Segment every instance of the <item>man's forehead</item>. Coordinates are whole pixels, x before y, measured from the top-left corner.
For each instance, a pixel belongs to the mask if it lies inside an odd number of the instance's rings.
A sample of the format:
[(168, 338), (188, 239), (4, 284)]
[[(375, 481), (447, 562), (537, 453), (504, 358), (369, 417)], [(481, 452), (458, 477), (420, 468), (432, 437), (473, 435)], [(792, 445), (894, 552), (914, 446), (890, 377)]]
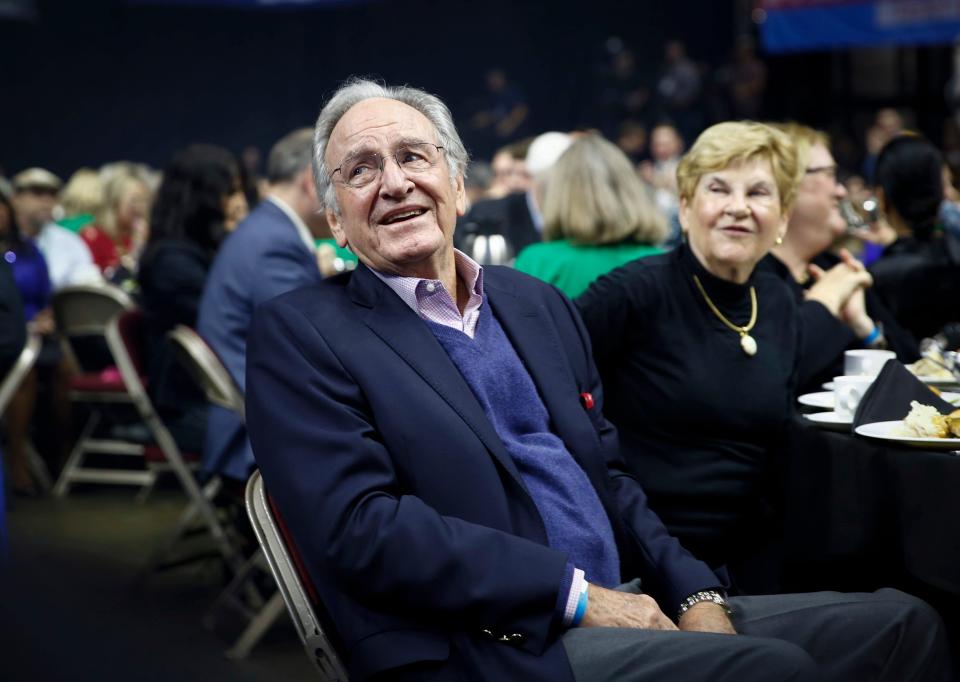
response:
[(419, 139), (431, 142), (436, 136), (433, 125), (423, 114), (410, 106), (396, 100), (381, 98), (373, 98), (362, 101), (350, 108), (341, 118), (332, 131), (328, 148), (342, 151), (369, 145), (406, 139)]

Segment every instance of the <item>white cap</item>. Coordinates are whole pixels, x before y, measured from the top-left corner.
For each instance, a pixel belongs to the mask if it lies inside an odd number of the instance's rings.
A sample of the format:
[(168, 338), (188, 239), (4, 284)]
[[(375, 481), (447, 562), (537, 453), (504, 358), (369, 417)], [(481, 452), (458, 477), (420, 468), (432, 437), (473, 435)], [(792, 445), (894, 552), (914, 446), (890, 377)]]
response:
[(528, 150), (526, 158), (526, 170), (534, 178), (538, 177), (551, 168), (572, 143), (572, 137), (567, 133), (552, 131), (541, 134), (535, 138)]

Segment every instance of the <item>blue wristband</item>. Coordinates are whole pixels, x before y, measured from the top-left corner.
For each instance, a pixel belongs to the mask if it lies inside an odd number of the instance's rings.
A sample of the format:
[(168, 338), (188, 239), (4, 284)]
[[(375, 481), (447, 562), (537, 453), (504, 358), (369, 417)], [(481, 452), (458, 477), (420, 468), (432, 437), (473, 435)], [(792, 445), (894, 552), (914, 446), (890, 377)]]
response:
[(872, 331), (867, 337), (863, 339), (862, 344), (864, 347), (868, 347), (876, 341), (881, 335), (881, 331), (879, 326), (875, 325)]
[(575, 612), (571, 622), (570, 627), (577, 627), (580, 623), (586, 611), (588, 603), (588, 590), (587, 583), (584, 583), (584, 587), (580, 594)]

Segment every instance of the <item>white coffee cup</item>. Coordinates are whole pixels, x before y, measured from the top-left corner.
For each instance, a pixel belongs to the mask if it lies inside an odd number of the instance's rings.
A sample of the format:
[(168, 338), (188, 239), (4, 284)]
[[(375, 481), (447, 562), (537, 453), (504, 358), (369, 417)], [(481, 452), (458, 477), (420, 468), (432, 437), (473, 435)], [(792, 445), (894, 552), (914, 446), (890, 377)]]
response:
[(852, 418), (862, 398), (875, 379), (875, 376), (841, 376), (834, 378), (834, 411), (840, 416)]
[(877, 376), (887, 361), (896, 358), (896, 354), (892, 351), (887, 350), (858, 349), (844, 351), (844, 375), (849, 376)]

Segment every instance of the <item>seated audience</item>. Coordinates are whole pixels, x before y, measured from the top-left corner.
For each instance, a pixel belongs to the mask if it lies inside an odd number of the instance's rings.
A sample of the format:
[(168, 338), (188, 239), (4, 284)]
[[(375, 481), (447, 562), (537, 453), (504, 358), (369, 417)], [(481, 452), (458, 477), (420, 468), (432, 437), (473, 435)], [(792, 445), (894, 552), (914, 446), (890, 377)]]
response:
[(831, 358), (850, 341), (843, 324), (835, 318), (849, 304), (858, 324), (864, 316), (861, 289), (871, 281), (861, 265), (852, 259), (835, 267), (812, 295), (824, 295), (810, 317), (799, 316), (795, 297), (780, 279), (755, 267), (784, 234), (795, 195), (798, 164), (795, 148), (787, 135), (763, 124), (721, 123), (706, 130), (679, 164), (680, 219), (686, 240), (672, 252), (632, 262), (597, 280), (577, 302), (587, 328), (608, 400), (608, 417), (618, 427), (626, 465), (645, 487), (652, 508), (685, 547), (714, 567), (726, 567), (743, 587), (746, 572), (773, 540), (777, 491), (771, 476), (782, 428), (793, 412), (794, 384), (804, 381), (801, 350), (808, 334), (817, 340)]
[(63, 189), (60, 199), (60, 205), (63, 211), (63, 216), (56, 222), (67, 229), (78, 234), (83, 228), (93, 224), (103, 209), (103, 184), (98, 172), (90, 168), (81, 168), (72, 175)]
[(458, 220), (461, 232), (457, 237), (459, 245), (466, 247), (470, 235), (502, 235), (505, 239), (510, 252), (514, 257), (527, 246), (540, 241), (543, 228), (543, 219), (540, 207), (552, 167), (572, 142), (572, 137), (565, 133), (553, 131), (537, 136), (530, 145), (525, 160), (525, 171), (532, 180), (530, 187), (524, 192), (513, 192), (499, 199), (491, 199), (477, 202), (465, 216)]
[[(14, 209), (7, 196), (0, 190), (0, 253), (13, 278), (19, 298), (22, 319), (36, 332), (48, 338), (43, 364), (55, 364), (59, 359), (55, 339), (50, 338), (54, 330), (53, 316), (50, 309), (51, 285), (45, 260), (34, 242), (20, 234)], [(20, 494), (35, 494), (34, 483), (27, 464), (27, 452), (30, 424), (36, 406), (38, 387), (37, 368), (33, 367), (26, 376), (7, 407), (4, 421), (7, 449), (7, 471), (13, 492)]]
[[(817, 281), (816, 273), (833, 268), (841, 259), (828, 251), (846, 232), (847, 223), (840, 211), (839, 203), (847, 197), (847, 191), (837, 177), (837, 166), (829, 148), (829, 139), (826, 134), (795, 123), (777, 126), (791, 138), (796, 146), (803, 175), (797, 187), (797, 194), (785, 236), (757, 266), (780, 277), (794, 293), (802, 315), (818, 317), (821, 292), (810, 287)], [(914, 362), (919, 355), (916, 339), (899, 325), (871, 287), (865, 290), (866, 317), (862, 317), (863, 327), (847, 330), (848, 343), (844, 350), (863, 347), (892, 349), (902, 362)], [(821, 339), (807, 334), (804, 354), (809, 369), (807, 385), (797, 387), (800, 393), (819, 389), (820, 385), (843, 372), (843, 352), (827, 357), (824, 352), (833, 348), (823, 344)]]
[(166, 338), (167, 333), (180, 324), (195, 328), (203, 288), (216, 250), (227, 233), (226, 225), (230, 198), (238, 191), (240, 181), (238, 160), (228, 151), (218, 146), (198, 144), (190, 146), (176, 154), (165, 171), (150, 217), (150, 235), (139, 265), (140, 302), (147, 321), (148, 389), (156, 407), (182, 449), (196, 453), (202, 452), (207, 403), (188, 376), (179, 370), (173, 348)]
[[(197, 329), (219, 356), (241, 390), (245, 387), (246, 344), (251, 315), (257, 305), (283, 292), (320, 281), (321, 277), (313, 238), (325, 236), (326, 224), (321, 215), (312, 176), (312, 129), (305, 128), (290, 133), (275, 144), (268, 157), (267, 178), (270, 186), (267, 196), (226, 240), (214, 260), (201, 300)], [(243, 424), (235, 414), (221, 407), (211, 405), (201, 468), (208, 474), (218, 474), (237, 481), (246, 481), (253, 467), (253, 457)]]
[(632, 260), (661, 252), (655, 245), (664, 239), (668, 230), (665, 218), (658, 212), (647, 189), (635, 173), (629, 160), (616, 146), (595, 133), (579, 137), (555, 164), (544, 198), (544, 242), (531, 245), (522, 251), (515, 262), (516, 269), (555, 285), (569, 297), (578, 296), (599, 276)]
[(128, 279), (136, 270), (136, 258), (147, 234), (146, 219), (149, 207), (149, 193), (146, 185), (131, 164), (112, 164), (103, 181), (103, 204), (96, 222), (83, 228), (79, 233), (89, 248), (95, 262), (107, 280)]
[(889, 229), (880, 237), (886, 245), (882, 258), (871, 266), (878, 293), (899, 323), (919, 339), (932, 336), (948, 323), (960, 320), (960, 302), (956, 295), (960, 288), (960, 237), (942, 231), (938, 222), (938, 212), (944, 197), (941, 154), (931, 143), (919, 136), (905, 134), (894, 138), (881, 150), (876, 163), (876, 197)]
[(35, 240), (46, 261), (50, 278), (54, 291), (66, 286), (101, 281), (102, 277), (93, 260), (89, 249), (80, 237), (68, 230), (52, 222), (53, 211), (59, 190), (62, 184), (58, 177), (46, 170), (39, 168), (28, 168), (13, 177), (13, 204), (16, 209), (20, 231), (25, 237)]
[[(667, 533), (619, 456), (615, 429), (604, 418), (601, 385), (576, 308), (556, 289), (507, 267), (482, 267), (452, 247), (456, 216), (464, 210), (465, 151), (446, 105), (424, 91), (355, 80), (341, 87), (320, 112), (316, 135), (317, 183), (335, 239), (359, 254), (358, 269), (270, 300), (257, 308), (250, 331), (246, 414), (250, 436), (265, 481), (336, 628), (335, 636), (352, 680), (434, 680), (617, 681), (949, 679), (950, 663), (942, 626), (928, 605), (892, 589), (870, 594), (821, 593), (725, 599), (720, 578)], [(764, 246), (781, 226), (778, 191), (767, 160), (748, 164), (768, 193), (762, 218)]]
[[(0, 381), (1, 383), (16, 361), (24, 345), (26, 328), (19, 293), (10, 268), (5, 259), (0, 259)], [(7, 551), (7, 539), (5, 517), (7, 506), (5, 498), (6, 485), (4, 471), (11, 468), (10, 462), (3, 455), (3, 448), (0, 446), (0, 564), (2, 564)]]

